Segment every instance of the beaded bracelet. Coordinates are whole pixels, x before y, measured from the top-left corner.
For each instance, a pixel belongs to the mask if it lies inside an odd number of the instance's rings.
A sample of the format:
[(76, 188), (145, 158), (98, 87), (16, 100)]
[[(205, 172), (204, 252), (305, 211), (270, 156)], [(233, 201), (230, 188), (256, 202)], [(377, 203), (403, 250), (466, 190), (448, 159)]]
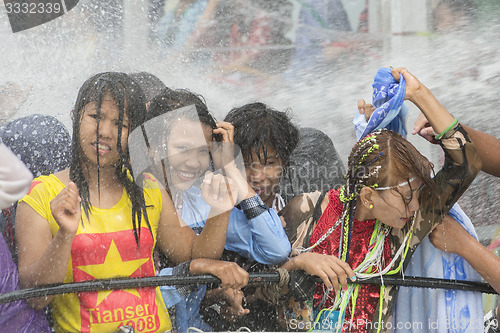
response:
[(435, 137), (438, 140), (440, 140), (448, 131), (456, 126), (458, 122), (458, 118), (455, 118), (453, 122), (452, 122), (448, 128), (447, 128), (441, 133)]
[(258, 195), (255, 195), (255, 196), (242, 200), (239, 205), (244, 212), (245, 215), (248, 220), (250, 220), (254, 218), (267, 211), (268, 209), (264, 202), (262, 200)]

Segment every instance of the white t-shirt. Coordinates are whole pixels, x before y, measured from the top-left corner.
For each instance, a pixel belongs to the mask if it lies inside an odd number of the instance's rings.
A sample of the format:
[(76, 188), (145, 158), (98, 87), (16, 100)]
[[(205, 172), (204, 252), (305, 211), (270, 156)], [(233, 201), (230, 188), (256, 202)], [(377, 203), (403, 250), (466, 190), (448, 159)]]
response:
[(9, 207), (18, 200), (22, 198), (29, 190), (33, 177), (31, 173), (19, 158), (4, 144), (0, 142), (0, 209), (4, 209)]

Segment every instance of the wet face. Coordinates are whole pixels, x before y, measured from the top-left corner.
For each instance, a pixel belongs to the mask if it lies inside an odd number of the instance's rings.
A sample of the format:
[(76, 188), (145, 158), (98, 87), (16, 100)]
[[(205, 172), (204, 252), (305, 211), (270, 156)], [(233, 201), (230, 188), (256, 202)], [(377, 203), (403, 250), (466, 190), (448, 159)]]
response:
[[(97, 103), (93, 102), (87, 104), (82, 112), (80, 126), (80, 144), (83, 155), (89, 162), (97, 166), (97, 157), (99, 154), (99, 167), (115, 166), (120, 158), (117, 146), (118, 139), (119, 115), (119, 110), (116, 101), (110, 94), (105, 94), (100, 108), (99, 125), (99, 138), (96, 137), (98, 124)], [(128, 116), (125, 113), (123, 121), (120, 145), (123, 151), (126, 151), (129, 128)]]
[(252, 188), (270, 208), (275, 196), (283, 170), (282, 161), (278, 158), (274, 149), (268, 147), (266, 160), (262, 151), (259, 157), (253, 150), (250, 160), (245, 160), (245, 167), (248, 182)]
[(190, 188), (196, 180), (203, 176), (210, 164), (210, 157), (209, 144), (211, 141), (212, 130), (209, 126), (201, 125), (199, 121), (193, 121), (181, 118), (174, 121), (173, 127), (166, 141), (167, 151), (167, 165), (169, 186), (173, 187), (178, 190), (184, 191)]
[(401, 230), (410, 220), (410, 219), (419, 208), (418, 198), (420, 193), (422, 182), (420, 179), (416, 178), (408, 184), (406, 180), (401, 180), (395, 184), (400, 184), (384, 190), (379, 191), (375, 191), (376, 194), (373, 199), (373, 215), (384, 224)]

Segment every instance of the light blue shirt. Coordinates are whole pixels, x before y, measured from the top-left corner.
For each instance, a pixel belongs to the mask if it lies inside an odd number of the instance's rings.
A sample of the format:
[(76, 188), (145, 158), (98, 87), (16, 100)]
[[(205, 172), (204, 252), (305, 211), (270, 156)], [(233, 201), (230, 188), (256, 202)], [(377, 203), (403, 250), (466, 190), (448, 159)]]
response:
[[(273, 209), (269, 209), (265, 212), (250, 220), (247, 219), (243, 211), (234, 207), (230, 214), (226, 238), (225, 249), (237, 253), (245, 258), (252, 259), (260, 263), (275, 265), (283, 263), (288, 257), (291, 250), (291, 246), (277, 213)], [(204, 228), (211, 207), (203, 200), (200, 189), (193, 187), (183, 193), (182, 219), (194, 230), (199, 230)]]
[[(237, 253), (245, 258), (252, 259), (262, 264), (277, 265), (284, 262), (288, 257), (291, 250), (291, 246), (280, 220), (275, 210), (270, 208), (265, 212), (252, 219), (248, 220), (243, 211), (237, 208), (233, 208), (230, 214), (226, 238), (225, 249)], [(202, 319), (199, 311), (207, 286), (201, 286), (183, 298), (173, 286), (162, 286), (160, 288), (164, 301), (168, 308), (176, 304), (176, 324), (178, 332), (186, 332), (188, 327), (195, 327), (207, 331), (212, 330)], [(200, 232), (205, 226), (211, 208), (202, 197), (200, 189), (192, 187), (183, 193), (182, 212), (181, 217), (193, 230)], [(160, 272), (159, 276), (172, 275), (172, 268), (165, 268)]]

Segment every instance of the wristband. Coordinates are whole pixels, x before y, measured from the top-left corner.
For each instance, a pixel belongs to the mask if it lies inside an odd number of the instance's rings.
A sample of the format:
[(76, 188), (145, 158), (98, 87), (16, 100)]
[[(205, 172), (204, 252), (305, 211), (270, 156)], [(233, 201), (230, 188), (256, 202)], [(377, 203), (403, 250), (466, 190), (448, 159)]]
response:
[(452, 122), (448, 128), (447, 128), (441, 133), (435, 137), (438, 141), (439, 140), (450, 130), (456, 126), (458, 122), (458, 118), (455, 118), (453, 122)]
[(258, 195), (255, 195), (255, 196), (242, 200), (239, 205), (244, 212), (245, 215), (248, 220), (250, 220), (254, 218), (267, 211), (269, 209)]
[[(180, 264), (172, 269), (172, 275), (175, 276), (187, 276), (191, 275), (190, 272), (190, 267), (191, 261), (187, 261)], [(193, 285), (177, 285), (175, 287), (177, 291), (181, 297), (185, 298), (199, 286)]]
[(175, 276), (185, 276), (190, 275), (190, 267), (191, 261), (187, 261), (180, 264), (172, 269), (172, 275)]

